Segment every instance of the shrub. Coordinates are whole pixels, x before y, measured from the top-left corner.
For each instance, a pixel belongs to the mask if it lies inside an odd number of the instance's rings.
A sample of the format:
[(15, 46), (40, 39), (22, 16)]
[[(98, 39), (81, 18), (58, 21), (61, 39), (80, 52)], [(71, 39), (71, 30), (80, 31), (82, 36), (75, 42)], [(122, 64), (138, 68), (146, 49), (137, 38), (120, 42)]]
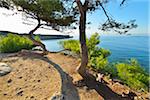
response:
[(86, 40), (87, 42), (88, 51), (89, 53), (98, 49), (97, 45), (100, 43), (100, 38), (99, 40), (100, 37), (98, 33), (94, 33), (90, 38)]
[(117, 69), (114, 63), (108, 63), (103, 70), (103, 72), (107, 75), (108, 75), (112, 78), (117, 78), (118, 77), (117, 73)]
[(118, 77), (122, 80), (128, 85), (134, 89), (139, 90), (141, 89), (148, 90), (148, 89), (150, 78), (148, 74), (143, 68), (144, 67), (141, 67), (137, 61), (138, 60), (132, 59), (127, 63), (118, 63), (115, 65), (117, 69)]
[(75, 40), (67, 40), (63, 41), (60, 41), (60, 44), (63, 48), (73, 52), (77, 54), (80, 54), (80, 48), (79, 41)]
[(22, 49), (31, 49), (33, 46), (33, 44), (31, 40), (24, 36), (21, 36), (13, 34), (9, 34), (5, 37), (2, 37), (0, 40), (0, 52), (6, 53), (10, 53), (20, 51)]
[(89, 66), (90, 66), (95, 69), (98, 70), (104, 70), (108, 63), (108, 60), (103, 58), (102, 56), (97, 56), (99, 57), (91, 57), (91, 59), (89, 61)]
[(34, 39), (37, 41), (41, 41), (40, 36), (36, 36), (38, 35), (34, 36)]

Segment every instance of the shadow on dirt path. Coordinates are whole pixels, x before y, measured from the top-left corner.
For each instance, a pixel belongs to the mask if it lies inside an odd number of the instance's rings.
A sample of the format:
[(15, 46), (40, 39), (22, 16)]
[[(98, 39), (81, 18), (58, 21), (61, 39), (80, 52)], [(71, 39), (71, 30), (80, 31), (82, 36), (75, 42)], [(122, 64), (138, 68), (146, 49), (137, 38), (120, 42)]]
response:
[[(88, 77), (84, 79), (86, 80), (82, 80), (86, 87), (87, 85), (88, 89), (95, 89), (93, 90), (97, 91), (98, 94), (104, 98), (104, 100), (132, 100), (131, 98), (127, 97), (123, 97), (120, 95), (111, 90), (107, 85), (96, 81), (96, 79), (92, 74), (88, 74)], [(60, 65), (57, 64), (47, 58), (44, 58), (44, 62), (45, 61), (52, 65), (57, 69), (61, 76), (62, 81), (62, 85), (61, 92), (64, 96), (65, 97), (64, 100), (80, 100), (80, 99), (77, 88), (72, 82), (72, 78), (65, 72), (63, 70)]]
[(133, 100), (133, 97), (128, 97), (130, 96), (126, 97), (123, 97), (120, 95), (111, 90), (106, 84), (107, 83), (101, 83), (95, 80), (97, 79), (91, 74), (89, 72), (86, 78), (83, 79), (85, 80), (81, 80), (76, 84), (79, 85), (77, 84), (81, 84), (83, 85), (77, 87), (82, 87), (86, 86), (89, 90), (92, 89), (96, 90), (98, 94), (104, 98), (104, 100)]
[[(92, 74), (88, 73), (87, 77), (82, 80), (78, 82), (80, 82), (84, 85), (80, 86), (78, 86), (74, 84), (73, 84), (72, 80), (73, 80), (70, 76), (70, 75), (65, 72), (62, 68), (61, 65), (55, 64), (58, 62), (55, 62), (46, 57), (38, 57), (38, 59), (40, 59), (47, 62), (48, 63), (54, 66), (59, 73), (61, 77), (62, 85), (61, 89), (61, 93), (64, 97), (64, 100), (80, 100), (79, 93), (78, 94), (78, 89), (76, 88), (81, 87), (82, 87), (86, 86), (89, 90), (94, 89), (100, 96), (104, 98), (104, 100), (133, 100), (133, 96), (122, 97), (122, 96), (118, 94), (111, 90), (112, 89), (108, 87), (107, 84), (101, 83), (96, 81), (96, 79)], [(37, 59), (37, 57), (35, 58)]]
[(62, 82), (61, 93), (62, 95), (63, 93), (64, 99), (65, 100), (80, 100), (78, 93), (78, 91), (72, 82), (72, 78), (65, 72), (63, 70), (59, 65), (53, 62), (47, 58), (45, 58), (41, 59), (47, 62), (55, 67), (59, 73), (61, 77)]

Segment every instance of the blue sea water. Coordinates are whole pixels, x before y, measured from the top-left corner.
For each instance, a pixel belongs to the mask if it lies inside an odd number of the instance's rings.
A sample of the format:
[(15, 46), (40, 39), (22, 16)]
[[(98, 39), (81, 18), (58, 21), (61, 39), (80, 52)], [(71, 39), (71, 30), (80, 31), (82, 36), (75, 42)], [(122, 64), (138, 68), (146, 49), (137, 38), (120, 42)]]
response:
[[(150, 54), (149, 47), (149, 37), (147, 36), (101, 36), (100, 39), (101, 42), (100, 42), (99, 46), (103, 48), (107, 49), (111, 51), (111, 57), (110, 55), (109, 60), (110, 62), (123, 61), (127, 60), (131, 58), (136, 58), (142, 66), (144, 66), (147, 70), (149, 67), (149, 52)], [(49, 51), (58, 51), (64, 49), (59, 45), (59, 41), (65, 40), (63, 39), (57, 39), (55, 40), (43, 40), (43, 42), (46, 46)]]

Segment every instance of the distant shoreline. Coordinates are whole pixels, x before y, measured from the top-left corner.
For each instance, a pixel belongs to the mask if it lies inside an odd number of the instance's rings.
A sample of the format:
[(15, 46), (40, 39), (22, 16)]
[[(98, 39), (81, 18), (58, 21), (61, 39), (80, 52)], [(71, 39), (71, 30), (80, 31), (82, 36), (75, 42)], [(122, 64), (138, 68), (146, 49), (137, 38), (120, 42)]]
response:
[[(67, 35), (50, 35), (38, 34), (34, 34), (34, 36), (39, 36), (41, 40), (49, 40), (56, 39), (60, 39), (73, 38), (73, 36)], [(23, 33), (21, 34), (13, 32), (7, 31), (0, 31), (0, 35), (4, 35), (5, 36), (10, 33), (22, 36), (27, 36), (28, 34), (27, 33)]]

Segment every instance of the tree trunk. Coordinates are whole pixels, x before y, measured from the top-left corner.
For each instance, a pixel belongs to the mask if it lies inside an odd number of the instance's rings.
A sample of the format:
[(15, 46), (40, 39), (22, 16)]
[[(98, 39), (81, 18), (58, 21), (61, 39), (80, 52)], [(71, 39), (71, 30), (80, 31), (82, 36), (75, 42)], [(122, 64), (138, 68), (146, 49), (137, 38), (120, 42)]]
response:
[(33, 38), (33, 34), (39, 27), (40, 29), (41, 23), (40, 25), (40, 20), (38, 18), (38, 24), (34, 29), (29, 32), (29, 38), (33, 43), (33, 44), (37, 46), (41, 46), (42, 47), (44, 51), (42, 52), (45, 54), (47, 54), (47, 50), (45, 46), (42, 42), (38, 41), (37, 41)]
[(81, 62), (80, 66), (78, 66), (77, 70), (80, 75), (84, 78), (87, 76), (86, 71), (86, 67), (88, 63), (88, 49), (86, 45), (86, 11), (84, 11), (84, 13), (80, 15), (79, 28), (79, 37), (81, 49), (81, 54), (82, 58), (81, 56)]

